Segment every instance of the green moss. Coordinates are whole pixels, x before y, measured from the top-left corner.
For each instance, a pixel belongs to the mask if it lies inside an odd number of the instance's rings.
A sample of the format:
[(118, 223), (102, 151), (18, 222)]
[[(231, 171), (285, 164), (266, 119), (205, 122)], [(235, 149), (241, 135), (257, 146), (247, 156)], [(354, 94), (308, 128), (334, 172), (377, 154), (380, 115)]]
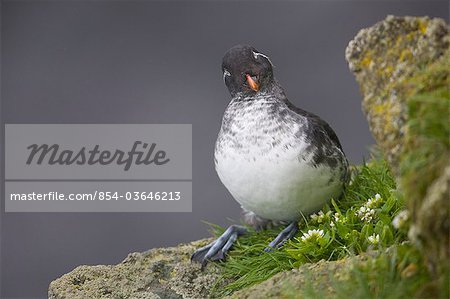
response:
[[(429, 194), (435, 183), (439, 178), (444, 176), (444, 171), (450, 164), (450, 49), (439, 60), (416, 74), (405, 88), (409, 88), (408, 117), (405, 133), (405, 142), (401, 159), (401, 186), (403, 191), (408, 199), (408, 207), (412, 211), (415, 225), (412, 235), (417, 243), (421, 246), (429, 257), (429, 263), (438, 278), (441, 273), (448, 272), (450, 256), (449, 242), (449, 215), (450, 205), (448, 195), (444, 190), (441, 195)], [(427, 199), (432, 197), (433, 201)]]
[(429, 185), (437, 178), (449, 161), (450, 145), (450, 124), (449, 120), (450, 95), (449, 91), (450, 85), (450, 78), (449, 74), (450, 66), (450, 52), (445, 58), (424, 71), (412, 80), (417, 82), (417, 88), (415, 93), (411, 98), (408, 104), (408, 110), (409, 120), (407, 126), (406, 142), (402, 164), (402, 183), (408, 196), (415, 198), (423, 198)]
[(419, 292), (421, 298), (434, 298), (433, 294), (429, 294), (424, 288), (429, 280), (429, 275), (425, 269), (418, 266), (422, 261), (421, 255), (415, 248), (408, 244), (404, 244), (392, 248), (382, 253), (370, 256), (370, 255), (363, 259), (354, 259), (347, 268), (339, 269), (337, 273), (340, 278), (336, 278), (336, 273), (329, 272), (326, 283), (327, 288), (321, 288), (317, 287), (317, 276), (313, 271), (309, 271), (309, 276), (313, 279), (307, 279), (301, 288), (289, 287), (284, 291), (286, 298), (347, 298), (375, 298), (379, 299), (386, 298), (415, 298)]
[[(346, 55), (350, 68), (354, 73), (364, 95), (363, 106), (372, 133), (383, 152), (400, 184), (400, 189), (405, 197), (410, 215), (411, 226), (408, 235), (426, 258), (426, 263), (418, 266), (422, 268), (426, 266), (433, 278), (429, 283), (424, 297), (442, 296), (443, 291), (448, 291), (448, 275), (450, 264), (450, 131), (450, 72), (449, 27), (445, 20), (425, 17), (398, 17), (390, 16), (368, 29), (363, 29), (347, 48)], [(443, 288), (441, 282), (446, 277), (447, 287)]]
[(383, 151), (395, 175), (399, 174), (400, 155), (404, 144), (404, 132), (408, 117), (405, 112), (410, 99), (417, 91), (417, 84), (424, 85), (419, 82), (413, 82), (410, 78), (437, 60), (448, 47), (448, 27), (443, 19), (430, 19), (426, 17), (388, 17), (387, 19), (368, 29), (362, 30), (349, 46), (347, 58), (364, 95), (363, 109), (368, 119), (370, 128), (378, 144)]

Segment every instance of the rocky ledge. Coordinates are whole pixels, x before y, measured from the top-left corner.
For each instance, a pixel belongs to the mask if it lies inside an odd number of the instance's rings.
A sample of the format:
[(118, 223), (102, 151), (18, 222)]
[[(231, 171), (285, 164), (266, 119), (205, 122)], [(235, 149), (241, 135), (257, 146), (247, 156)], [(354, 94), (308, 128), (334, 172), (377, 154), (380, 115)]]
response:
[(359, 32), (346, 49), (346, 56), (349, 66), (360, 86), (363, 97), (362, 106), (372, 133), (397, 179), (400, 189), (406, 198), (407, 206), (413, 220), (408, 235), (426, 255), (431, 273), (439, 277), (450, 264), (450, 197), (449, 193), (450, 185), (450, 117), (450, 27), (443, 19), (423, 17), (402, 17), (388, 16), (385, 20)]
[(69, 273), (50, 283), (48, 295), (50, 299), (72, 298), (76, 299), (97, 298), (132, 298), (136, 299), (179, 298), (208, 298), (209, 291), (219, 278), (218, 267), (209, 267), (202, 272), (199, 265), (190, 263), (190, 256), (196, 248), (203, 246), (212, 241), (210, 238), (186, 244), (182, 244), (176, 247), (154, 249), (141, 253), (131, 253), (120, 263), (116, 265), (80, 266)]

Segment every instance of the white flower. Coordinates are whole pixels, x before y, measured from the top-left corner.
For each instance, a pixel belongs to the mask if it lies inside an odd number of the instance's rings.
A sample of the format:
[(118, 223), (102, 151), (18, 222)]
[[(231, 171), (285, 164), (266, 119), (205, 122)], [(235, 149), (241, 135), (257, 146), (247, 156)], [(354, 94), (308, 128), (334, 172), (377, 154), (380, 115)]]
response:
[(325, 218), (331, 215), (331, 211), (327, 212), (326, 215), (323, 211), (319, 211), (318, 214), (313, 213), (315, 214), (310, 215), (310, 218), (318, 223), (323, 223)]
[(392, 225), (397, 229), (404, 227), (409, 218), (409, 213), (407, 210), (403, 210), (397, 214), (394, 218), (392, 222)]
[(365, 206), (369, 208), (374, 208), (378, 207), (381, 202), (382, 204), (382, 200), (383, 201), (380, 195), (380, 194), (377, 193), (374, 198), (369, 198)]
[(361, 220), (367, 222), (371, 222), (373, 219), (375, 215), (375, 208), (377, 208), (383, 200), (381, 197), (381, 195), (377, 193), (374, 198), (369, 198), (365, 204), (354, 214), (359, 217), (360, 217)]
[(367, 222), (371, 222), (375, 214), (375, 210), (367, 207), (366, 206), (362, 206), (355, 214), (363, 221)]
[(374, 234), (368, 237), (368, 242), (374, 245), (378, 245), (379, 244), (379, 240), (380, 238), (379, 234)]
[(318, 239), (323, 237), (324, 235), (324, 231), (322, 230), (316, 229), (312, 229), (314, 230), (308, 230), (308, 232), (307, 233), (303, 233), (303, 235), (301, 238), (302, 241), (307, 241), (313, 239)]
[(338, 222), (340, 219), (340, 214), (339, 213), (335, 213), (334, 216), (335, 221)]
[(335, 223), (334, 222), (330, 222), (330, 227), (334, 227), (335, 225)]
[(336, 212), (335, 214), (334, 212), (334, 222), (337, 223), (346, 223), (347, 221), (347, 220), (346, 216)]

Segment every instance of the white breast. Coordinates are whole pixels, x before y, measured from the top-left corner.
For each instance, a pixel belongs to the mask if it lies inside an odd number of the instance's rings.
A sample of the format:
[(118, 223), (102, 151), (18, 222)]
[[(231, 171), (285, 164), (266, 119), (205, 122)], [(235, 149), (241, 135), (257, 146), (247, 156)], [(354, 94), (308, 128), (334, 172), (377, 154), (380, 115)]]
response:
[(310, 166), (305, 162), (301, 163), (294, 155), (287, 155), (283, 158), (276, 160), (261, 157), (254, 160), (238, 155), (228, 155), (224, 157), (218, 155), (216, 159), (216, 170), (222, 182), (243, 208), (267, 219), (276, 220), (292, 220), (299, 219), (302, 213), (307, 214), (319, 209), (332, 197), (340, 195), (341, 183), (336, 179), (334, 184), (330, 184), (330, 170), (324, 167), (315, 168)]
[(302, 214), (308, 214), (319, 209), (333, 197), (338, 197), (342, 189), (342, 183), (339, 178), (340, 173), (336, 173), (326, 166), (313, 167), (309, 162), (312, 154), (308, 155), (301, 155), (309, 145), (303, 139), (293, 135), (298, 131), (300, 124), (288, 124), (276, 122), (268, 118), (267, 114), (257, 109), (251, 113), (251, 117), (241, 111), (240, 116), (235, 117), (228, 128), (232, 133), (226, 138), (219, 136), (215, 152), (216, 170), (222, 182), (243, 208), (267, 219), (288, 221), (300, 219)]

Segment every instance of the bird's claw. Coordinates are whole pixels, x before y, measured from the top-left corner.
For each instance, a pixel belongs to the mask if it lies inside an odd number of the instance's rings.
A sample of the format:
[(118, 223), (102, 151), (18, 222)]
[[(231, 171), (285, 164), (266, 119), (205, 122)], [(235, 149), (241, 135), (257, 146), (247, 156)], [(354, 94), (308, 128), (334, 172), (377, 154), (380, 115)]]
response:
[(225, 259), (225, 255), (231, 247), (236, 240), (238, 236), (245, 234), (247, 230), (244, 226), (232, 225), (217, 239), (211, 243), (197, 250), (193, 253), (191, 257), (191, 261), (198, 262), (202, 264), (202, 271), (209, 261), (217, 261)]
[(299, 229), (297, 220), (289, 224), (286, 228), (281, 231), (273, 241), (269, 243), (268, 247), (264, 248), (264, 252), (271, 252), (275, 249), (279, 248), (282, 246), (289, 240), (295, 236)]

